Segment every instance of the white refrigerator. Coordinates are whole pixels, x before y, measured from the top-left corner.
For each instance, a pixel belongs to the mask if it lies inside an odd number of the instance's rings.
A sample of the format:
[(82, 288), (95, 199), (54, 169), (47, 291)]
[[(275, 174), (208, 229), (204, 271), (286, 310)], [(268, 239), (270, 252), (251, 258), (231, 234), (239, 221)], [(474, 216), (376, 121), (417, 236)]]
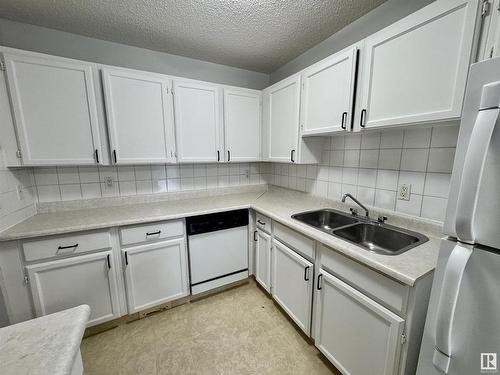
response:
[(500, 58), (472, 64), (470, 72), (454, 164), (444, 230), (448, 238), (442, 241), (432, 289), (416, 375), (469, 375), (500, 372), (500, 184)]

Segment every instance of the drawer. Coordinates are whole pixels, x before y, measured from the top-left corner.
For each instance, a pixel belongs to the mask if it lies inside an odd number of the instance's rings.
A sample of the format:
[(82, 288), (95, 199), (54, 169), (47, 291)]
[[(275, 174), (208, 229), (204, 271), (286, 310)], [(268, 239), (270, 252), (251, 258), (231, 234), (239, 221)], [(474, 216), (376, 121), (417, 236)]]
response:
[(45, 237), (41, 239), (23, 241), (22, 246), (26, 261), (33, 261), (41, 259), (65, 256), (75, 254), (99, 250), (110, 249), (111, 245), (110, 232), (106, 230), (95, 232), (85, 232), (62, 236), (55, 236)]
[(265, 231), (269, 233), (271, 233), (271, 228), (272, 222), (270, 218), (259, 213), (256, 213), (256, 226), (260, 229)]
[(395, 311), (405, 314), (409, 292), (409, 286), (402, 284), (371, 269), (323, 245), (320, 245), (320, 259), (321, 267), (327, 270), (355, 288), (375, 299)]
[(300, 253), (304, 256), (309, 259), (314, 259), (314, 241), (311, 239), (275, 221), (274, 224), (274, 237), (275, 237), (285, 244), (291, 247), (296, 251)]
[(153, 223), (149, 224), (124, 227), (120, 228), (120, 237), (122, 245), (130, 245), (139, 243), (150, 242), (176, 237), (183, 236), (184, 234), (184, 221), (181, 219), (170, 221)]

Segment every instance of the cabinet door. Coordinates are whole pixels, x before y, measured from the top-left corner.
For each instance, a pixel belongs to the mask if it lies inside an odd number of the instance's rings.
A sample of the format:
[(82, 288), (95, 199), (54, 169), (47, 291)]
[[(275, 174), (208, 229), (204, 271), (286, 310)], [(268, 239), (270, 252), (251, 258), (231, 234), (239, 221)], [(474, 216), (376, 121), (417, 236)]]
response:
[(265, 120), (266, 122), (268, 140), (268, 160), (280, 162), (292, 162), (297, 160), (298, 144), (299, 122), (300, 84), (300, 76), (296, 75), (280, 82), (266, 89), (265, 96), (266, 100), (265, 103), (267, 107)]
[(179, 162), (215, 162), (223, 160), (223, 150), (220, 144), (221, 135), (220, 116), (219, 88), (214, 85), (192, 82), (182, 82), (178, 81), (174, 83), (174, 107), (177, 143), (178, 157)]
[(160, 304), (183, 297), (188, 295), (187, 263), (186, 258), (187, 254), (185, 241), (184, 238), (147, 245), (122, 250), (125, 260), (125, 272), (127, 296), (129, 313), (133, 313)]
[(84, 304), (90, 305), (91, 313), (88, 326), (97, 324), (120, 317), (119, 309), (115, 267), (113, 267), (113, 257), (111, 251), (99, 253), (27, 266), (28, 275), (37, 317), (41, 316)]
[(478, 1), (451, 0), (435, 2), (366, 39), (365, 44), (361, 92), (361, 105), (360, 122), (362, 127), (370, 128), (445, 120), (460, 117), (467, 75), (471, 60)]
[(315, 303), (315, 319), (316, 323), (315, 332), (315, 344), (322, 353), (344, 374), (349, 375), (365, 374), (382, 375), (392, 375), (397, 373), (400, 355), (401, 339), (405, 323), (403, 319), (386, 309), (355, 289), (321, 269), (318, 279)]
[(225, 160), (238, 162), (247, 161), (260, 161), (261, 130), (261, 94), (259, 91), (238, 89), (224, 89), (224, 122), (226, 153)]
[(166, 77), (151, 73), (118, 69), (104, 68), (102, 74), (107, 120), (114, 163), (121, 164), (164, 163), (174, 161), (174, 135), (172, 111), (172, 98), (170, 94), (170, 81)]
[(256, 230), (256, 235), (255, 262), (255, 276), (257, 281), (266, 291), (270, 292), (271, 282), (271, 236), (260, 230)]
[(313, 264), (302, 257), (275, 239), (272, 255), (272, 296), (304, 332), (308, 335), (310, 334), (312, 295)]
[(302, 74), (303, 89), (302, 96), (302, 122), (301, 135), (321, 135), (350, 130), (352, 118), (352, 112), (356, 66), (356, 57), (357, 51), (356, 47), (351, 47), (324, 60), (305, 70)]
[(93, 164), (97, 162), (96, 154), (101, 152), (100, 147), (96, 102), (92, 74), (93, 64), (71, 60), (36, 56), (4, 54), (13, 111), (24, 165), (76, 165)]

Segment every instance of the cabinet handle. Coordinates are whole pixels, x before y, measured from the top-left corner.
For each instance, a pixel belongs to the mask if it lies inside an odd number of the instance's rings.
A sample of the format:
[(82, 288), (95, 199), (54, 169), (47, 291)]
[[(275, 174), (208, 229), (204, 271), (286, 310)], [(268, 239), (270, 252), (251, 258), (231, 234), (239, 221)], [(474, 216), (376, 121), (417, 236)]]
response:
[(294, 156), (295, 150), (293, 149), (292, 148), (290, 158), (292, 163), (295, 163)]
[(317, 290), (321, 290), (322, 288), (322, 279), (323, 275), (321, 274), (319, 274), (317, 280)]
[(257, 229), (256, 231), (255, 229), (253, 238), (256, 243), (257, 240), (256, 236), (257, 234)]
[(100, 163), (99, 158), (98, 149), (95, 149), (95, 160), (98, 165)]
[(265, 227), (266, 223), (261, 221), (262, 220), (257, 220), (257, 223), (261, 224), (259, 225), (264, 225)]
[(228, 163), (230, 160), (230, 151), (229, 150), (227, 151), (228, 157)]
[(116, 150), (113, 150), (114, 162), (116, 165), (117, 161)]
[(76, 249), (79, 245), (78, 242), (77, 244), (66, 246), (58, 246), (58, 251), (61, 250), (69, 249), (72, 248), (76, 250)]
[(306, 266), (304, 269), (304, 279), (305, 281), (309, 281), (309, 272), (310, 266)]
[(107, 261), (108, 269), (111, 269), (111, 267), (110, 254), (108, 254), (107, 257)]
[(346, 130), (346, 122), (348, 113), (347, 112), (343, 112), (342, 115), (341, 124), (341, 128), (345, 130)]
[(157, 230), (159, 231), (152, 232), (148, 232), (147, 231), (146, 236), (156, 235), (159, 235), (161, 232), (161, 230)]
[(366, 114), (366, 109), (362, 109), (361, 111), (360, 122), (360, 126), (363, 128), (365, 128), (366, 124), (365, 123), (366, 118), (365, 120)]
[(220, 152), (221, 151), (217, 150), (217, 161), (220, 162)]
[(129, 264), (128, 259), (128, 253), (129, 252), (125, 251), (125, 264), (128, 265)]

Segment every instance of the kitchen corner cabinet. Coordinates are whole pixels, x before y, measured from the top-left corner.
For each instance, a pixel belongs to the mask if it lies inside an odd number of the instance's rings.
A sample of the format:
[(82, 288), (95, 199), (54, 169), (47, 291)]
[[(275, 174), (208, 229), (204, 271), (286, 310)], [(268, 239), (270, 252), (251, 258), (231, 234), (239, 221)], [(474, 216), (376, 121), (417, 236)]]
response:
[(261, 144), (261, 92), (256, 90), (252, 90), (232, 88), (224, 88), (224, 124), (226, 153), (225, 154), (225, 160), (229, 162), (248, 162), (260, 160)]
[(323, 142), (321, 138), (311, 138), (305, 139), (299, 138), (299, 133), (301, 81), (301, 76), (298, 74), (281, 81), (268, 88), (263, 91), (263, 117), (265, 153), (264, 157), (265, 161), (306, 164), (312, 164), (321, 162), (321, 154)]
[(88, 326), (99, 324), (119, 317), (120, 313), (116, 275), (112, 251), (106, 251), (93, 254), (52, 261), (26, 266), (35, 309), (37, 317), (45, 315), (83, 304), (90, 305), (91, 311)]
[(122, 250), (125, 263), (125, 279), (129, 314), (165, 303), (188, 295), (187, 255), (185, 239), (178, 239), (143, 245)]
[(102, 72), (102, 77), (107, 119), (112, 155), (112, 161), (116, 164), (136, 164), (169, 163), (175, 162), (175, 149), (174, 128), (172, 108), (171, 81), (165, 76), (152, 73), (122, 69), (103, 67)]
[(478, 10), (478, 1), (451, 0), (449, 1), (436, 1), (429, 5), (369, 37), (364, 42), (362, 70), (359, 92), (360, 98), (359, 126), (366, 129), (453, 119), (458, 119), (461, 115), (462, 105), (469, 65), (473, 57), (474, 34)]
[(178, 81), (174, 80), (174, 89), (173, 87), (175, 123), (177, 145), (178, 161), (182, 163), (205, 162), (216, 162), (224, 160), (224, 151), (222, 145), (222, 129), (220, 116), (221, 112), (220, 90), (219, 86), (195, 81)]
[(271, 236), (259, 229), (257, 229), (254, 234), (255, 234), (256, 243), (255, 252), (255, 273), (256, 281), (268, 292), (270, 292), (271, 288)]
[(351, 129), (355, 83), (357, 52), (357, 46), (348, 48), (325, 59), (304, 70), (302, 74), (302, 85), (301, 136), (325, 135), (347, 131)]
[(313, 264), (280, 242), (275, 239), (272, 254), (272, 296), (276, 301), (288, 314), (297, 325), (308, 335), (310, 334), (312, 303), (312, 290), (314, 274), (313, 271)]
[(3, 57), (6, 68), (7, 79), (23, 164), (28, 166), (51, 165), (82, 165), (98, 163), (101, 152), (97, 108), (93, 77), (94, 65), (90, 63), (48, 56), (4, 53)]
[(398, 373), (401, 343), (401, 338), (404, 328), (405, 322), (402, 318), (380, 305), (352, 287), (320, 268), (316, 293), (316, 333), (315, 342), (320, 351), (344, 374), (369, 374), (392, 375)]

